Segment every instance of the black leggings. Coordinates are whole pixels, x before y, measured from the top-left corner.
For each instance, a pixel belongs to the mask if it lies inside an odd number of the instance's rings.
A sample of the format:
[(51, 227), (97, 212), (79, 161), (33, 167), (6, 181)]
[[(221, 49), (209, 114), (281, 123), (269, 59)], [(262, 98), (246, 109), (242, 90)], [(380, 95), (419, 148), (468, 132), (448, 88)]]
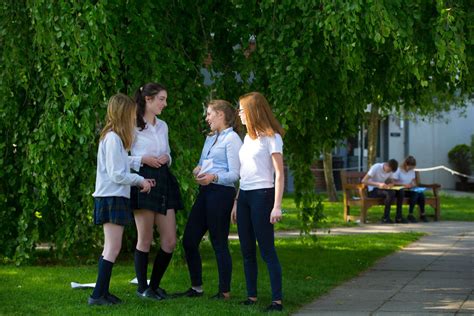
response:
[(199, 245), (205, 233), (209, 230), (210, 241), (214, 250), (217, 262), (219, 277), (219, 292), (224, 293), (229, 292), (230, 288), (232, 269), (232, 261), (228, 246), (228, 240), (230, 221), (230, 217), (236, 193), (235, 188), (214, 184), (200, 187), (199, 193), (190, 213), (183, 237), (183, 244), (192, 286), (198, 286), (202, 285), (202, 268), (201, 257), (199, 251)]

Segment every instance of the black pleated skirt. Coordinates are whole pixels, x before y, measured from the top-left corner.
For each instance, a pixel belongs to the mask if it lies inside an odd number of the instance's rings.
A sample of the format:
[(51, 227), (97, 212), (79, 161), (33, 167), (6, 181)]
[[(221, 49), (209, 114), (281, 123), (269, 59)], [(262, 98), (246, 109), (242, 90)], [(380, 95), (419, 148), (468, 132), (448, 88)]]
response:
[(166, 215), (168, 209), (180, 210), (184, 208), (177, 179), (170, 171), (168, 165), (164, 165), (159, 168), (155, 168), (147, 166), (142, 166), (138, 174), (142, 176), (146, 179), (155, 179), (156, 183), (156, 186), (152, 188), (149, 193), (142, 193), (138, 187), (132, 187), (131, 192), (131, 203), (132, 209), (146, 209)]

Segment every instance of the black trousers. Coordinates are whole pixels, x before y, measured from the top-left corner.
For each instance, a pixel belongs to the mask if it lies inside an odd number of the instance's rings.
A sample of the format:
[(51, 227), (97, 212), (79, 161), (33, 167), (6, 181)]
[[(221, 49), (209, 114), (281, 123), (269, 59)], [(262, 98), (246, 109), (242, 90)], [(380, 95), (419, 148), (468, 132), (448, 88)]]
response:
[(228, 240), (230, 221), (230, 217), (236, 193), (235, 188), (214, 184), (200, 187), (199, 193), (190, 213), (183, 237), (183, 244), (192, 286), (198, 286), (202, 285), (202, 266), (201, 257), (199, 251), (199, 245), (205, 233), (209, 231), (210, 240), (216, 256), (219, 278), (219, 292), (223, 293), (230, 291), (230, 287), (232, 270), (232, 261), (228, 246)]
[(420, 209), (420, 213), (423, 214), (425, 213), (425, 197), (423, 192), (407, 191), (406, 190), (405, 195), (405, 196), (409, 198), (410, 202), (409, 207), (409, 213), (412, 214), (414, 210), (415, 205), (418, 205)]
[(389, 220), (390, 216), (390, 212), (391, 204), (396, 200), (396, 219), (402, 218), (402, 208), (405, 191), (403, 189), (399, 190), (388, 190), (376, 188), (368, 192), (368, 197), (379, 198), (384, 198), (384, 206), (385, 204), (384, 213), (384, 218)]

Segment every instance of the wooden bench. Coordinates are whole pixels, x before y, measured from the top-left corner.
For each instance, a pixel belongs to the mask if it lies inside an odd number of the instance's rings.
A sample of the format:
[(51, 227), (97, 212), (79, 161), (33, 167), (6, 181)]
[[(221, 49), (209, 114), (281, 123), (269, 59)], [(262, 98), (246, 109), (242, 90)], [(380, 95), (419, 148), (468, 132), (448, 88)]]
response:
[[(360, 223), (365, 223), (367, 218), (367, 211), (371, 206), (378, 205), (384, 205), (383, 198), (372, 198), (368, 197), (367, 185), (360, 183), (367, 172), (341, 171), (341, 181), (343, 192), (344, 214), (344, 222), (360, 219)], [(425, 196), (426, 201), (425, 205), (429, 205), (435, 210), (434, 215), (434, 220), (436, 221), (440, 220), (440, 199), (439, 192), (440, 184), (420, 184), (419, 179), (419, 173), (416, 171), (416, 175), (418, 186), (422, 187), (431, 188), (433, 191), (433, 196)], [(360, 216), (354, 216), (350, 214), (351, 206), (360, 206)], [(406, 197), (403, 202), (404, 205), (408, 205), (410, 200)], [(391, 204), (396, 206), (396, 200)]]

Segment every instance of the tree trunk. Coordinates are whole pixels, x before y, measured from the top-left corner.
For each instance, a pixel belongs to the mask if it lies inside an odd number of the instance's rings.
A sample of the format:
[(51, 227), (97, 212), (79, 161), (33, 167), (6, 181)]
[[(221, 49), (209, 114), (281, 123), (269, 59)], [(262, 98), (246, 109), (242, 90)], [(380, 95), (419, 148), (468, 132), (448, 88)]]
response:
[(324, 151), (323, 156), (324, 156), (323, 161), (324, 173), (328, 198), (330, 202), (338, 202), (333, 174), (332, 155), (332, 149), (329, 149)]
[(368, 135), (368, 155), (367, 170), (376, 162), (377, 144), (379, 127), (380, 116), (378, 112), (378, 106), (372, 104), (371, 110), (369, 118)]

